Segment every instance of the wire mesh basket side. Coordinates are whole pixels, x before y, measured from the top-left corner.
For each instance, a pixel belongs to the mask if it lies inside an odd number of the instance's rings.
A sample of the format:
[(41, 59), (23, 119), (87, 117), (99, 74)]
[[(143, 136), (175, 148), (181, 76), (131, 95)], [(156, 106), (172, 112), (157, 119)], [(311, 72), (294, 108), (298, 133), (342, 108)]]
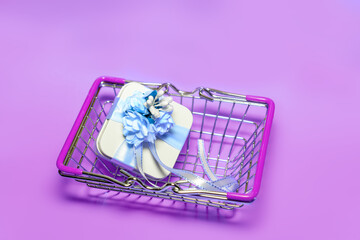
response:
[[(252, 190), (260, 148), (266, 120), (267, 109), (265, 105), (248, 102), (239, 95), (233, 96), (219, 91), (200, 88), (190, 92), (181, 91), (169, 84), (145, 84), (150, 88), (162, 88), (177, 102), (187, 107), (193, 113), (194, 121), (190, 133), (176, 163), (175, 168), (191, 171), (205, 178), (198, 155), (196, 141), (200, 138), (204, 140), (207, 151), (207, 159), (211, 168), (218, 177), (234, 176), (240, 185), (238, 192), (246, 194)], [(115, 191), (120, 191), (206, 205), (226, 208), (241, 207), (242, 203), (229, 201), (226, 197), (226, 193), (213, 193), (192, 190), (192, 185), (170, 174), (167, 178), (153, 182), (161, 188), (157, 189), (147, 186), (144, 180), (131, 174), (117, 166), (101, 158), (97, 154), (95, 144), (96, 138), (104, 122), (114, 100), (121, 88), (122, 84), (110, 84), (102, 81), (97, 92), (94, 96), (65, 160), (65, 165), (83, 170), (83, 175), (76, 177), (78, 181), (85, 183), (91, 187)], [(195, 95), (199, 91), (199, 96)]]

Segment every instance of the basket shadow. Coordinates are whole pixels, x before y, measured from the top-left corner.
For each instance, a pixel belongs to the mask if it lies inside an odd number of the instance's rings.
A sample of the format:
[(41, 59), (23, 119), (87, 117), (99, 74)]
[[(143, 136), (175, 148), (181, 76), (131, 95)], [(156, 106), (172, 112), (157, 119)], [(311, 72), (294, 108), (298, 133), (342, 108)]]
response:
[(58, 193), (65, 201), (70, 201), (81, 204), (86, 204), (95, 206), (98, 205), (102, 207), (111, 208), (122, 212), (131, 211), (147, 211), (156, 214), (165, 215), (172, 218), (188, 218), (197, 219), (200, 221), (214, 222), (231, 226), (238, 227), (242, 226), (248, 228), (257, 224), (259, 215), (259, 209), (255, 209), (249, 206), (245, 206), (239, 209), (229, 210), (199, 205), (166, 199), (161, 199), (154, 197), (137, 195), (128, 193), (111, 191), (91, 188), (83, 184), (66, 179), (62, 179), (66, 181), (60, 181), (60, 185)]

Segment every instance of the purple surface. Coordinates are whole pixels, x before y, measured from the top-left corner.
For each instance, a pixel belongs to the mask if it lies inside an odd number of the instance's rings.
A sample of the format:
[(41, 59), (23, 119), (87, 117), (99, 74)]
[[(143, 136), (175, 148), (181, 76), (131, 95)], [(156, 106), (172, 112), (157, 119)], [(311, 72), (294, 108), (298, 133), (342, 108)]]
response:
[[(1, 81), (0, 108), (2, 112), (0, 120), (2, 154), (0, 171), (2, 190), (0, 210), (0, 239), (29, 239), (38, 236), (47, 239), (81, 238), (98, 239), (146, 237), (156, 239), (161, 235), (177, 239), (193, 236), (197, 238), (290, 239), (359, 239), (360, 194), (358, 140), (360, 81), (360, 3), (354, 0), (331, 1), (197, 1), (113, 2), (91, 3), (87, 1), (60, 1), (52, 4), (47, 1), (0, 2), (0, 67)], [(120, 195), (120, 201), (109, 201), (107, 196), (92, 198), (89, 194), (96, 194), (79, 184), (59, 176), (55, 165), (56, 159), (94, 79), (102, 75), (118, 76), (148, 82), (171, 82), (182, 89), (192, 89), (200, 85), (240, 93), (271, 97), (277, 104), (260, 192), (256, 201), (245, 208), (232, 212), (175, 204)]]

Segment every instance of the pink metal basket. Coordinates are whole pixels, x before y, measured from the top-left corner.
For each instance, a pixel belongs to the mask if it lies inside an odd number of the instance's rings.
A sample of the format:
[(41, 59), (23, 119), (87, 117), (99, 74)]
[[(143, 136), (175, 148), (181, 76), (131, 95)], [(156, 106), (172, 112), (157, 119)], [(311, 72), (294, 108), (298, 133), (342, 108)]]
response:
[(201, 190), (195, 190), (191, 184), (171, 174), (163, 180), (154, 181), (158, 188), (149, 185), (140, 177), (134, 176), (129, 172), (99, 157), (96, 152), (95, 141), (116, 96), (124, 84), (131, 81), (119, 78), (109, 77), (100, 77), (94, 82), (70, 132), (57, 160), (57, 166), (61, 176), (70, 177), (95, 188), (157, 197), (228, 209), (239, 207), (254, 200), (259, 192), (267, 146), (274, 113), (274, 102), (268, 98), (229, 93), (213, 89), (200, 87), (190, 92), (180, 90), (171, 84), (141, 83), (152, 89), (162, 89), (177, 102), (185, 106), (192, 112), (194, 119), (188, 138), (175, 164), (175, 168), (191, 171), (205, 178), (200, 162), (197, 149), (197, 140), (200, 138), (204, 140), (206, 152), (206, 157), (210, 167), (218, 178), (232, 176), (238, 181), (240, 188), (235, 192), (213, 192)]

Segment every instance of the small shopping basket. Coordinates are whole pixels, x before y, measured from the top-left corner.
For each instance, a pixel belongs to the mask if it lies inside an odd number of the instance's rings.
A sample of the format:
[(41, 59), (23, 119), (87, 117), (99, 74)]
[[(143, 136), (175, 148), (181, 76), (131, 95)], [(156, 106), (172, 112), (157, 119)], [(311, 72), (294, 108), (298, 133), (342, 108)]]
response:
[(96, 150), (96, 139), (116, 96), (125, 84), (133, 81), (111, 77), (100, 77), (94, 82), (58, 157), (57, 166), (61, 176), (73, 178), (91, 187), (108, 191), (115, 191), (161, 198), (227, 209), (232, 209), (254, 201), (259, 191), (268, 141), (274, 113), (274, 102), (268, 98), (235, 94), (204, 87), (200, 87), (190, 92), (180, 90), (170, 83), (141, 83), (151, 89), (164, 90), (166, 95), (171, 96), (177, 102), (187, 107), (193, 113), (193, 123), (188, 137), (173, 168), (190, 171), (201, 177), (206, 177), (201, 165), (197, 147), (197, 140), (202, 138), (206, 147), (206, 159), (210, 168), (218, 178), (222, 178), (230, 176), (236, 179), (240, 187), (234, 192), (219, 192), (196, 189), (188, 182), (171, 173), (166, 179), (154, 180), (155, 187), (146, 183), (144, 179), (116, 165), (101, 158)]

